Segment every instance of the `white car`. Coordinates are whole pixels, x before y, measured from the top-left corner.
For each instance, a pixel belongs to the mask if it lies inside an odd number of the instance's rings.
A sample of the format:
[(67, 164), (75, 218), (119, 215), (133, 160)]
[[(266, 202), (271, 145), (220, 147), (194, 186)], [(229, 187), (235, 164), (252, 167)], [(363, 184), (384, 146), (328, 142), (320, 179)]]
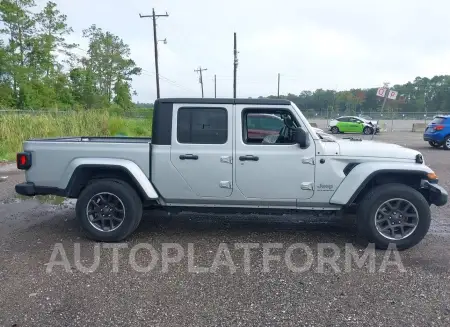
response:
[(344, 133), (360, 133), (368, 135), (380, 132), (377, 121), (373, 121), (365, 119), (361, 117), (353, 116), (342, 116), (337, 118), (330, 121), (328, 128), (333, 134)]

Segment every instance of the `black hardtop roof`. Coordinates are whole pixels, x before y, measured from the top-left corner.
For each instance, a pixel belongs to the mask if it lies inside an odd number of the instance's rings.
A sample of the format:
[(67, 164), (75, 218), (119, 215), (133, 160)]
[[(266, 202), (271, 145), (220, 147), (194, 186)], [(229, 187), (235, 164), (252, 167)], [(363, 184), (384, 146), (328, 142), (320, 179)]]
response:
[(159, 102), (160, 103), (183, 103), (190, 104), (188, 103), (197, 104), (245, 104), (268, 105), (289, 105), (292, 103), (288, 100), (282, 99), (269, 99), (261, 98), (263, 99), (233, 98), (160, 98), (155, 101), (155, 104)]

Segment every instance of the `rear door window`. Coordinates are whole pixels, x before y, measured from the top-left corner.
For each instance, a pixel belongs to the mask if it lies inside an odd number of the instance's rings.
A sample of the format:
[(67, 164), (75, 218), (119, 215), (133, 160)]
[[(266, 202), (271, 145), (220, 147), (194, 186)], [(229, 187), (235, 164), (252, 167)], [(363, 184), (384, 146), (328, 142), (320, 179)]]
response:
[(178, 112), (177, 127), (177, 137), (179, 143), (208, 144), (223, 144), (227, 142), (228, 134), (228, 119), (227, 110), (224, 108), (180, 108)]
[(445, 118), (443, 117), (435, 117), (431, 122), (431, 124), (442, 124), (445, 120)]

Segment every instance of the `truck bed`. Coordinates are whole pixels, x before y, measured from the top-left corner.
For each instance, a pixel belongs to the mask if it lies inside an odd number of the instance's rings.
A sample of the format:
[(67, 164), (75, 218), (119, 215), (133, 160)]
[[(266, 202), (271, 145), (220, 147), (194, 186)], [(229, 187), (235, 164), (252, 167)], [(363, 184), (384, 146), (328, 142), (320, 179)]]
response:
[(94, 159), (97, 162), (107, 165), (114, 165), (118, 161), (126, 161), (131, 162), (137, 165), (148, 178), (149, 175), (151, 138), (127, 137), (91, 137), (67, 137), (36, 139), (31, 139), (24, 142), (24, 151), (32, 153), (32, 167), (26, 171), (27, 180), (32, 180), (37, 186), (42, 185), (62, 189), (66, 187), (73, 172), (74, 167), (80, 162), (90, 162)]
[(66, 137), (50, 138), (30, 139), (29, 142), (96, 142), (119, 143), (151, 143), (152, 138), (144, 137), (117, 137), (119, 136), (111, 137), (102, 137), (80, 136), (75, 137)]

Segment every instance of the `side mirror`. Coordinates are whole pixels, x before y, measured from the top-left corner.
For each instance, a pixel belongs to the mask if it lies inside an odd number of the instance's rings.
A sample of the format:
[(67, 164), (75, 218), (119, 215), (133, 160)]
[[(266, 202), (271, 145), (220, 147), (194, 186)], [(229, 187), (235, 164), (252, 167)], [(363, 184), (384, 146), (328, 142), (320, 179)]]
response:
[(304, 149), (309, 147), (310, 143), (310, 140), (307, 132), (306, 132), (301, 128), (299, 127), (295, 129), (294, 134), (294, 138), (295, 142), (299, 144), (300, 148)]

